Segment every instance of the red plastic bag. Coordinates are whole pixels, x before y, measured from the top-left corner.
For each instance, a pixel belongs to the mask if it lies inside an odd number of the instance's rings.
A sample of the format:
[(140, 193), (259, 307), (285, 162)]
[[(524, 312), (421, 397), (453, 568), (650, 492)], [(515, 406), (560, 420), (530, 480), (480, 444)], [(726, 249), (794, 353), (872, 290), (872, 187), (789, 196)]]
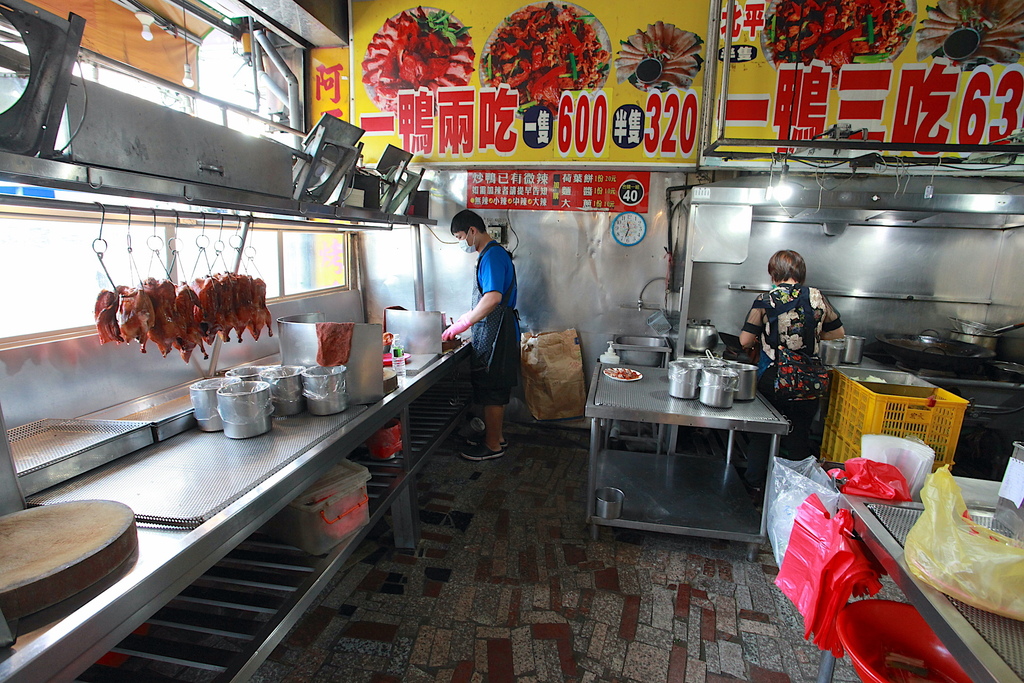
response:
[(830, 650), (839, 658), (844, 654), (835, 626), (837, 616), (852, 596), (875, 595), (880, 589), (880, 568), (863, 547), (862, 543), (852, 538), (853, 520), (849, 510), (840, 510), (831, 518), (816, 494), (812, 494), (797, 510), (796, 518), (784, 559), (775, 583), (794, 604), (805, 620), (805, 639), (814, 634), (813, 642), (820, 648)]
[(402, 450), (402, 439), (401, 424), (398, 419), (392, 419), (387, 424), (372, 435), (366, 443), (371, 456), (375, 459), (386, 460), (392, 458)]
[(845, 494), (897, 501), (911, 501), (911, 496), (907, 482), (901, 471), (893, 465), (863, 458), (853, 458), (845, 462), (845, 472), (841, 469), (830, 470), (829, 475), (836, 479), (845, 478), (847, 483), (840, 485), (840, 491)]

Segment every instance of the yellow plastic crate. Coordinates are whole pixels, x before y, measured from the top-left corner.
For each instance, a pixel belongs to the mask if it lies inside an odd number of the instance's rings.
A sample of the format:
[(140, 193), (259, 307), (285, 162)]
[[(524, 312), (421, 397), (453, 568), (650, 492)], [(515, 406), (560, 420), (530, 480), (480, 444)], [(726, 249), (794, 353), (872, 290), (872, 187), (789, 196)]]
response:
[(935, 450), (935, 468), (945, 465), (952, 465), (965, 411), (970, 402), (941, 388), (899, 385), (857, 381), (833, 370), (828, 411), (825, 421), (822, 445), (822, 460), (841, 462), (860, 455), (861, 435), (866, 434), (883, 434), (901, 437), (915, 436)]

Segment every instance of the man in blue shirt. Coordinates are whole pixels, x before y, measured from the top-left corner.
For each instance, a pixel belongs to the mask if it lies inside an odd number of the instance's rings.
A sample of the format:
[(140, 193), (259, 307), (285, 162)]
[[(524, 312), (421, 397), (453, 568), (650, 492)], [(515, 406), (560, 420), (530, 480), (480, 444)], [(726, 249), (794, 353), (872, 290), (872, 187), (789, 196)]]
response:
[(512, 387), (517, 386), (520, 362), (518, 313), (516, 309), (517, 283), (511, 255), (488, 235), (483, 219), (473, 211), (464, 210), (452, 217), (451, 230), (465, 252), (477, 254), (476, 276), (471, 310), (463, 315), (443, 333), (442, 338), (449, 341), (472, 327), (473, 361), (471, 375), (475, 402), (482, 406), (485, 429), (483, 440), (470, 444), (460, 453), (464, 459), (477, 461), (503, 457), (507, 443), (504, 438), (502, 425), (505, 407), (509, 402)]

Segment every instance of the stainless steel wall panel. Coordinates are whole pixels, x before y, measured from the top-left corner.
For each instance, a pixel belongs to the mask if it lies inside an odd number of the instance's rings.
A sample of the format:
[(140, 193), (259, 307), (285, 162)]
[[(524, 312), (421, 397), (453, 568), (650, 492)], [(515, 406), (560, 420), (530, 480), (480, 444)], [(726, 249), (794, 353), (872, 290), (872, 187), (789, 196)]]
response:
[[(513, 251), (519, 285), (518, 302), (523, 332), (554, 331), (575, 328), (580, 334), (587, 372), (615, 334), (654, 334), (645, 323), (652, 310), (637, 311), (636, 301), (645, 284), (668, 273), (665, 249), (668, 239), (666, 187), (685, 183), (685, 174), (652, 173), (646, 237), (637, 247), (621, 247), (609, 234), (609, 213), (480, 210), (485, 222), (502, 221), (510, 224), (508, 248)], [(420, 188), (430, 191), (430, 215), (439, 225), (422, 228), (422, 254), (425, 277), (425, 303), (427, 310), (438, 310), (455, 317), (468, 310), (473, 284), (475, 255), (462, 253), (448, 229), (453, 215), (466, 206), (466, 171), (429, 171)], [(414, 306), (411, 242), (405, 229), (397, 229), (390, 233), (363, 234), (368, 277), (366, 291), (369, 320), (379, 320), (386, 305)], [(660, 307), (665, 301), (665, 282), (660, 280), (648, 286), (644, 299), (647, 306)]]
[[(850, 225), (839, 236), (827, 236), (821, 224), (754, 222), (748, 257), (743, 264), (694, 263), (688, 318), (709, 318), (721, 331), (738, 333), (757, 292), (729, 289), (742, 284), (766, 287), (771, 283), (767, 271), (768, 258), (778, 249), (795, 249), (808, 261), (808, 283), (823, 290), (847, 293), (858, 296), (830, 295), (830, 301), (841, 313), (848, 333), (874, 338), (874, 334), (890, 332), (916, 333), (928, 327), (944, 331), (950, 327), (949, 316), (973, 319), (984, 314), (986, 304), (963, 304), (956, 301), (991, 301), (993, 296), (993, 277), (999, 257), (1002, 232), (997, 230), (955, 229)], [(865, 298), (873, 294), (904, 298)]]

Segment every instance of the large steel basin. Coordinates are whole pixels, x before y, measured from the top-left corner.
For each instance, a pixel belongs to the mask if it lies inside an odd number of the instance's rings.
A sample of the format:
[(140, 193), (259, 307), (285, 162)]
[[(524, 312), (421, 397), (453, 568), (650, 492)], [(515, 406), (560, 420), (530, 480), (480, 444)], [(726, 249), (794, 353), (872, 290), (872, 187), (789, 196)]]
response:
[(666, 338), (654, 336), (635, 336), (621, 335), (615, 337), (615, 348), (623, 365), (634, 365), (652, 367), (662, 367), (671, 356), (671, 346)]

